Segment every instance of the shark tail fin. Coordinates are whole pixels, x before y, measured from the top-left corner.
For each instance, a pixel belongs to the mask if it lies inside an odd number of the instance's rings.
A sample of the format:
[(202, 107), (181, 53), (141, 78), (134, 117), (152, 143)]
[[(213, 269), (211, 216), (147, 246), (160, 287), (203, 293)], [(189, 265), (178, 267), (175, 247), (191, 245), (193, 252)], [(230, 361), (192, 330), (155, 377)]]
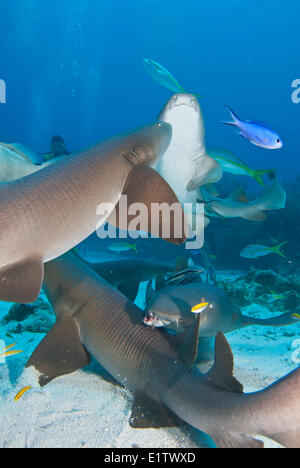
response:
[(295, 449), (300, 447), (300, 424), (299, 401), (300, 370), (299, 368), (283, 378), (261, 392), (262, 406), (273, 407), (272, 411), (265, 420), (264, 435), (279, 443), (286, 448)]
[[(251, 406), (253, 409), (253, 398), (257, 398), (259, 403), (256, 407), (255, 412), (257, 412), (253, 421), (253, 428), (249, 419), (248, 432), (247, 434), (243, 433), (222, 431), (222, 427), (210, 434), (213, 439), (219, 448), (263, 448), (263, 443), (256, 439), (249, 437), (248, 433), (258, 434), (272, 439), (287, 448), (300, 448), (300, 416), (299, 407), (300, 367), (296, 370), (262, 391), (255, 394), (249, 395), (244, 398), (250, 398)], [(233, 376), (233, 357), (231, 349), (225, 337), (221, 332), (216, 336), (215, 363), (213, 368), (206, 376), (208, 383), (216, 387), (229, 392), (239, 393), (243, 393), (243, 387)]]
[(274, 169), (272, 170), (253, 170), (251, 173), (251, 175), (258, 184), (262, 186), (265, 186), (265, 184), (263, 180), (263, 177), (266, 175), (272, 174), (276, 171)]

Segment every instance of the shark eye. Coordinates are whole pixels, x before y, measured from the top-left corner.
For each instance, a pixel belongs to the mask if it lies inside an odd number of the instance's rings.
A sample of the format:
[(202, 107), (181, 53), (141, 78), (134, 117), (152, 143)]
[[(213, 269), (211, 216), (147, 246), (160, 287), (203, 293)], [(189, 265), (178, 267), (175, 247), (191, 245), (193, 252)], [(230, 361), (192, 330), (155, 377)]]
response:
[(281, 140), (279, 139), (277, 139), (277, 143), (281, 143)]

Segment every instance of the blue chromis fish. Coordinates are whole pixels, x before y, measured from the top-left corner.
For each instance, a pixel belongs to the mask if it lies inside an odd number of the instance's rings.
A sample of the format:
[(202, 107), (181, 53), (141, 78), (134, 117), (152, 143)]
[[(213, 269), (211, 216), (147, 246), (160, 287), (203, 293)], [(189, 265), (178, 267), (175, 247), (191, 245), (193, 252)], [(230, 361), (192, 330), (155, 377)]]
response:
[(131, 250), (132, 250), (138, 254), (137, 243), (134, 244), (122, 242), (119, 242), (117, 243), (112, 244), (107, 248), (111, 251), (118, 253), (127, 252)]
[[(167, 69), (157, 62), (153, 60), (149, 59), (144, 59), (144, 65), (147, 72), (154, 81), (175, 93), (187, 93), (181, 86), (176, 79)], [(203, 97), (197, 94), (190, 93), (197, 97)]]
[(244, 121), (240, 120), (239, 118), (229, 106), (225, 106), (229, 111), (233, 121), (224, 121), (220, 122), (227, 125), (231, 125), (236, 127), (240, 130), (239, 134), (243, 137), (247, 139), (253, 144), (260, 147), (271, 150), (280, 149), (285, 145), (279, 135), (273, 130), (271, 126), (265, 123), (250, 120)]
[(288, 243), (284, 242), (272, 247), (264, 246), (266, 245), (255, 244), (247, 246), (241, 253), (240, 256), (244, 258), (254, 259), (268, 255), (273, 253), (285, 258), (287, 257), (281, 252), (281, 248)]
[(265, 186), (263, 179), (263, 176), (277, 172), (273, 169), (267, 170), (256, 170), (251, 168), (233, 153), (229, 151), (222, 149), (212, 149), (207, 154), (217, 161), (222, 168), (224, 172), (236, 175), (243, 176), (247, 176), (251, 177), (262, 186)]

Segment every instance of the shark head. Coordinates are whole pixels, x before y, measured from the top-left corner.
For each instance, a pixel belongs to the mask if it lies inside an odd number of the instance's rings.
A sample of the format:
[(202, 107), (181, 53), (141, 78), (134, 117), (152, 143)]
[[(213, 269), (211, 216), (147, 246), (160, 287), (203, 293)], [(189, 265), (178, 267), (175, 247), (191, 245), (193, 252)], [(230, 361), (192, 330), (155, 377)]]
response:
[(182, 159), (184, 155), (188, 155), (191, 162), (196, 157), (206, 154), (205, 141), (204, 143), (205, 133), (203, 118), (199, 103), (197, 99), (194, 95), (186, 94), (175, 94), (167, 103), (159, 115), (159, 120), (171, 124), (173, 129), (173, 133), (170, 150), (174, 151), (176, 147), (178, 151), (186, 150), (179, 155)]
[(166, 122), (158, 121), (153, 124), (145, 127), (129, 135), (128, 142), (129, 149), (126, 153), (126, 158), (130, 160), (133, 165), (139, 165), (141, 164), (152, 165), (162, 157), (168, 148), (172, 137), (172, 126)]
[(219, 182), (222, 176), (222, 170), (218, 163), (209, 156), (207, 154), (205, 143), (205, 131), (203, 117), (199, 103), (197, 99), (193, 94), (175, 94), (167, 103), (159, 115), (159, 120), (171, 124), (173, 131), (171, 142), (166, 152), (156, 168), (160, 173), (168, 182), (178, 195), (181, 202), (185, 203), (194, 199), (194, 194), (190, 197), (188, 192), (193, 191), (203, 185)]

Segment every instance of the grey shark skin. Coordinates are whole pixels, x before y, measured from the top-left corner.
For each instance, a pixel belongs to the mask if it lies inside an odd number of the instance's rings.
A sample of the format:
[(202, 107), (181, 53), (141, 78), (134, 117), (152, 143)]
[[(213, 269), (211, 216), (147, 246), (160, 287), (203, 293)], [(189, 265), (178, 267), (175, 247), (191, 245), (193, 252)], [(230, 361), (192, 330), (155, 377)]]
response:
[[(146, 220), (151, 229), (151, 203), (178, 203), (177, 197), (162, 177), (149, 166), (164, 153), (171, 139), (172, 131), (170, 124), (158, 122), (128, 134), (114, 138), (76, 155), (67, 156), (60, 161), (22, 179), (0, 187), (0, 300), (11, 302), (31, 303), (37, 298), (41, 288), (43, 277), (43, 264), (63, 254), (77, 245), (95, 231), (97, 227), (105, 223), (118, 205), (121, 195), (128, 195), (128, 206), (135, 202), (143, 203), (147, 206), (149, 216)], [(98, 205), (109, 202), (111, 208), (107, 209), (106, 216), (101, 217), (97, 212)], [(179, 244), (185, 240), (185, 234), (179, 240), (172, 229), (166, 240)], [(162, 238), (163, 219), (161, 216), (158, 223)]]
[(242, 328), (254, 325), (263, 326), (272, 326), (277, 327), (290, 325), (298, 323), (292, 316), (293, 312), (287, 313), (268, 319), (257, 319), (242, 315), (241, 311), (233, 305), (224, 292), (212, 285), (199, 281), (192, 281), (192, 282), (181, 286), (167, 287), (155, 293), (146, 306), (146, 314), (145, 323), (150, 326), (163, 326), (171, 331), (178, 332), (183, 332), (189, 329), (197, 321), (197, 314), (190, 311), (193, 307), (202, 302), (209, 303), (209, 307), (201, 313), (199, 333), (199, 337), (204, 338), (214, 338), (219, 331), (226, 334)]
[(278, 179), (276, 179), (259, 197), (252, 201), (243, 200), (246, 196), (242, 188), (236, 189), (227, 199), (213, 199), (212, 195), (202, 189), (202, 197), (207, 206), (207, 212), (208, 216), (227, 218), (235, 218), (239, 217), (253, 221), (263, 221), (267, 219), (266, 211), (271, 211), (285, 208), (286, 204), (286, 193), (280, 185)]
[(174, 272), (176, 268), (176, 265), (170, 262), (162, 261), (150, 258), (143, 258), (137, 259), (125, 258), (123, 259), (119, 259), (97, 263), (92, 263), (85, 261), (85, 263), (106, 281), (115, 287), (130, 300), (134, 301), (138, 292), (140, 282), (149, 281), (159, 279), (164, 275)]
[(28, 366), (34, 366), (41, 374), (40, 384), (45, 384), (60, 375), (71, 372), (89, 363), (89, 353), (121, 384), (134, 393), (135, 399), (130, 422), (133, 427), (169, 427), (174, 425), (174, 415), (190, 425), (211, 435), (219, 448), (259, 448), (264, 445), (246, 434), (255, 434), (267, 436), (288, 447), (300, 447), (300, 370), (296, 371), (262, 392), (247, 395), (243, 393), (242, 386), (233, 376), (233, 357), (230, 348), (223, 335), (219, 334), (216, 339), (215, 366), (206, 376), (195, 369), (191, 370), (194, 353), (194, 345), (198, 340), (197, 333), (180, 343), (158, 330), (152, 330), (142, 325), (142, 311), (109, 285), (71, 253), (45, 266), (45, 290), (57, 316), (56, 324), (29, 359)]

